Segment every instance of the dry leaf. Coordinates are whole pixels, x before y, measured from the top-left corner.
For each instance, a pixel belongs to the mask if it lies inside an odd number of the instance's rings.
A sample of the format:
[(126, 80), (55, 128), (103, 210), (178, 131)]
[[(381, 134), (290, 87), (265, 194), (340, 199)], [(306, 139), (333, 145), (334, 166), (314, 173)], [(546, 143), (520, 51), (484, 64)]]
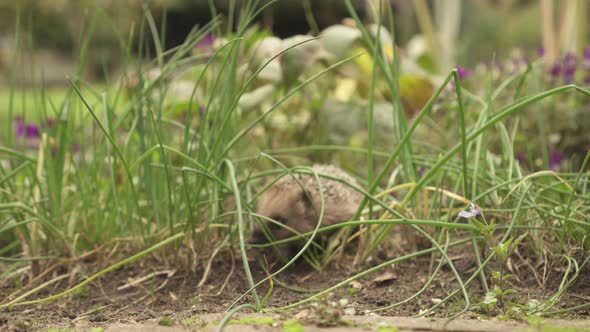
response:
[(392, 281), (397, 279), (397, 275), (394, 273), (390, 271), (386, 272), (385, 272), (377, 276), (371, 281), (371, 285), (380, 284), (387, 282)]
[(307, 309), (304, 310), (298, 313), (294, 316), (295, 319), (299, 319), (298, 320), (307, 318), (310, 314), (310, 311)]

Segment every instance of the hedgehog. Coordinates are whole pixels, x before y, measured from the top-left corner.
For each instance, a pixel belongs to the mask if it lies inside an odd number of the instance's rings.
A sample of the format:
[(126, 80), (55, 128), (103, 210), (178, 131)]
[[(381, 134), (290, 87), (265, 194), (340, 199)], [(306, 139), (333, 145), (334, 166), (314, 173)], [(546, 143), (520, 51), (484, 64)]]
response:
[[(257, 203), (257, 213), (261, 215), (279, 222), (300, 233), (312, 232), (318, 224), (322, 203), (318, 182), (313, 174), (287, 174), (276, 182), (262, 194)], [(324, 175), (342, 180), (355, 186), (360, 187), (355, 179), (340, 168), (330, 165), (315, 165), (311, 167), (319, 176), (324, 202), (324, 212), (321, 226), (326, 226), (348, 221), (353, 218), (363, 198), (363, 194), (344, 183), (320, 176)], [(295, 235), (290, 229), (266, 221), (265, 226), (275, 240), (279, 240), (291, 237)], [(254, 230), (251, 243), (258, 244), (269, 242), (269, 238), (260, 226), (256, 224)], [(298, 241), (293, 250), (301, 246), (301, 241)]]

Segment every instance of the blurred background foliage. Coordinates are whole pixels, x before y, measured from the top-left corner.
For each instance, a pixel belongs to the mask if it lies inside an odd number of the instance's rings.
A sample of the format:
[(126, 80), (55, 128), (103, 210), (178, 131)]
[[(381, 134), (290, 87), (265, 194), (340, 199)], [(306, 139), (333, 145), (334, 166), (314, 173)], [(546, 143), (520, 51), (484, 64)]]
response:
[[(416, 37), (424, 37), (429, 47), (428, 54), (439, 63), (437, 72), (446, 72), (458, 64), (470, 67), (481, 61), (490, 61), (493, 54), (497, 59), (506, 56), (514, 46), (527, 50), (535, 50), (543, 45), (543, 29), (540, 24), (542, 1), (515, 0), (477, 1), (410, 1), (390, 0), (395, 14), (395, 37), (397, 45), (414, 50), (421, 47), (416, 42)], [(119, 41), (113, 36), (118, 32), (125, 41), (139, 36), (138, 30), (143, 14), (143, 1), (87, 0), (58, 0), (54, 1), (24, 0), (20, 1), (0, 0), (0, 67), (4, 72), (9, 68), (15, 30), (17, 3), (22, 14), (22, 32), (33, 37), (35, 48), (54, 50), (61, 57), (76, 59), (80, 48), (81, 35), (97, 13), (101, 17), (100, 22), (108, 18), (108, 24), (93, 24), (94, 34), (89, 46), (90, 64), (96, 67), (91, 72), (99, 75), (104, 64), (113, 69), (120, 57)], [(307, 0), (277, 1), (257, 17), (261, 26), (272, 31), (274, 35), (283, 38), (298, 34), (315, 33), (327, 27), (340, 22), (349, 15), (342, 0), (311, 1)], [(194, 26), (206, 24), (212, 17), (211, 3), (215, 4), (216, 12), (228, 16), (230, 0), (156, 0), (146, 2), (158, 24), (165, 32), (162, 38), (168, 48), (180, 45)], [(578, 5), (568, 7), (562, 2), (549, 1), (553, 7), (552, 12), (558, 24), (555, 28), (563, 40), (573, 40), (568, 34), (567, 24), (559, 24), (571, 20), (571, 16), (587, 12), (585, 1), (569, 1)], [(370, 8), (378, 1), (372, 0), (353, 0), (354, 8), (365, 21), (373, 20)], [(576, 20), (579, 32), (588, 30), (588, 20)], [(436, 41), (432, 43), (430, 34), (435, 35)], [(432, 14), (430, 22), (426, 14)], [(573, 46), (581, 49), (582, 45)]]
[[(399, 89), (401, 102), (410, 119), (425, 103), (452, 68), (461, 68), (466, 88), (481, 96), (488, 92), (488, 77), (496, 84), (526, 71), (533, 73), (534, 79), (523, 79), (517, 92), (499, 99), (506, 103), (521, 94), (533, 93), (562, 84), (574, 83), (587, 85), (590, 80), (590, 51), (587, 47), (588, 13), (587, 1), (520, 0), (470, 1), (382, 0), (392, 8), (394, 26), (380, 32), (389, 62), (393, 63), (395, 53), (400, 66)], [(21, 88), (32, 87), (42, 81), (47, 85), (68, 86), (67, 77), (79, 76), (85, 80), (109, 83), (115, 82), (136, 64), (123, 63), (130, 53), (139, 59), (144, 70), (158, 76), (163, 74), (155, 64), (156, 48), (146, 16), (153, 17), (164, 50), (181, 45), (195, 26), (205, 26), (216, 15), (222, 16), (221, 27), (196, 44), (191, 56), (206, 56), (232, 38), (239, 11), (241, 0), (180, 0), (128, 1), (98, 0), (15, 1), (0, 0), (0, 85), (8, 86), (11, 79)], [(280, 57), (261, 72), (249, 91), (241, 97), (239, 107), (246, 111), (260, 111), (300, 79), (351, 55), (372, 52), (361, 42), (360, 31), (349, 17), (349, 12), (343, 0), (292, 0), (276, 2), (262, 10), (245, 36), (242, 62), (250, 73), (285, 48), (315, 36), (323, 36), (317, 41), (306, 43)], [(372, 58), (366, 53), (326, 80), (317, 82), (317, 92), (300, 99), (295, 97), (285, 110), (274, 115), (265, 129), (289, 133), (288, 141), (311, 145), (317, 138), (304, 135), (319, 119), (326, 130), (323, 142), (360, 146), (366, 143), (366, 132), (357, 126), (366, 114)], [(538, 149), (532, 147), (522, 154), (538, 167), (549, 165), (551, 150), (579, 154), (581, 159), (589, 147), (586, 101), (569, 99), (545, 106), (550, 140), (543, 142), (543, 163), (539, 162)], [(204, 64), (197, 62), (169, 74), (168, 106), (178, 117), (190, 102), (191, 90)], [(443, 148), (449, 140), (445, 123), (455, 121), (445, 110), (455, 107), (450, 90), (438, 102), (439, 118), (432, 120), (432, 125), (417, 129), (417, 134)], [(380, 77), (376, 87), (376, 125), (390, 124), (392, 96), (390, 87)], [(379, 0), (357, 0), (350, 2), (362, 20), (376, 34), (376, 21), (391, 24), (384, 12), (381, 21), (377, 17)], [(519, 125), (524, 129), (516, 140), (526, 144), (530, 135), (538, 135), (537, 121), (523, 121)], [(196, 91), (197, 102), (210, 92)], [(389, 133), (394, 129), (386, 125), (380, 132)], [(271, 0), (262, 0), (257, 3), (261, 6)], [(537, 118), (535, 114), (524, 114), (531, 119)]]

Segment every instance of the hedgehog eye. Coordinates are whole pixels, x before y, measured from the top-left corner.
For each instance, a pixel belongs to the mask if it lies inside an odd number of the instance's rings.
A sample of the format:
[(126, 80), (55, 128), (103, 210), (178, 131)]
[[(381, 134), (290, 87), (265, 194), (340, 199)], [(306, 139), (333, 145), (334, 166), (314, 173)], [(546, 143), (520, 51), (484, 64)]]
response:
[[(286, 221), (283, 217), (276, 215), (274, 215), (269, 218), (272, 219), (284, 225), (286, 225)], [(269, 223), (268, 227), (272, 230), (274, 230), (282, 228), (281, 226), (274, 223)]]

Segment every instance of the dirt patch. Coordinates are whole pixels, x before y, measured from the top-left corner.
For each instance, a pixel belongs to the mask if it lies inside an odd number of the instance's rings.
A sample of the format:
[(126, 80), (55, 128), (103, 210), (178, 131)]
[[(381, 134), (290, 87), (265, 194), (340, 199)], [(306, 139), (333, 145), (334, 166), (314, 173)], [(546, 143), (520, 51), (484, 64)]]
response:
[[(17, 331), (34, 330), (51, 327), (76, 328), (104, 327), (116, 324), (143, 324), (185, 326), (202, 326), (201, 316), (205, 314), (223, 313), (249, 288), (243, 269), (237, 262), (232, 270), (230, 254), (222, 255), (213, 263), (210, 276), (203, 286), (197, 287), (203, 275), (203, 269), (194, 273), (177, 271), (153, 259), (123, 267), (100, 278), (79, 292), (54, 302), (31, 306), (21, 306), (0, 312), (0, 330)], [(335, 308), (337, 315), (351, 314), (366, 315), (369, 311), (407, 299), (424, 287), (436, 262), (426, 256), (385, 268), (337, 290), (323, 304), (338, 303)], [(367, 268), (353, 267), (349, 264), (339, 263), (322, 272), (312, 270), (301, 262), (275, 279), (272, 293), (265, 307), (273, 308), (291, 304), (308, 297), (313, 294), (302, 290), (323, 290)], [(398, 307), (378, 312), (379, 316), (412, 316), (432, 306), (458, 287), (451, 270), (444, 266), (438, 276), (418, 297)], [(554, 293), (561, 279), (560, 271), (551, 270), (545, 289), (540, 288), (535, 278), (528, 278), (525, 271), (513, 285), (520, 303), (530, 299), (543, 300)], [(582, 271), (578, 280), (562, 297), (556, 308), (573, 306), (577, 304), (588, 303), (590, 294), (590, 273)], [(466, 279), (474, 270), (474, 261), (467, 255), (454, 255), (453, 259), (462, 277)], [(435, 315), (442, 316), (458, 312), (464, 304), (459, 294), (450, 303), (443, 306)], [(67, 278), (61, 282), (36, 294), (35, 298), (56, 294), (67, 288)], [(287, 313), (286, 318), (300, 313), (300, 317), (313, 319), (313, 313), (305, 313), (311, 306), (303, 306)], [(18, 288), (4, 285), (0, 292), (0, 298), (6, 298)], [(481, 284), (476, 281), (467, 289), (472, 294), (482, 294)], [(254, 280), (260, 280), (266, 275), (263, 270), (253, 265)], [(571, 317), (590, 318), (590, 309), (576, 311)], [(266, 283), (259, 288), (259, 293), (262, 298), (270, 284)], [(252, 296), (248, 295), (237, 303), (254, 303)], [(471, 302), (482, 300), (476, 296), (471, 296)], [(144, 281), (134, 284), (130, 283), (143, 277)], [(474, 313), (468, 313), (465, 317), (476, 317)]]

